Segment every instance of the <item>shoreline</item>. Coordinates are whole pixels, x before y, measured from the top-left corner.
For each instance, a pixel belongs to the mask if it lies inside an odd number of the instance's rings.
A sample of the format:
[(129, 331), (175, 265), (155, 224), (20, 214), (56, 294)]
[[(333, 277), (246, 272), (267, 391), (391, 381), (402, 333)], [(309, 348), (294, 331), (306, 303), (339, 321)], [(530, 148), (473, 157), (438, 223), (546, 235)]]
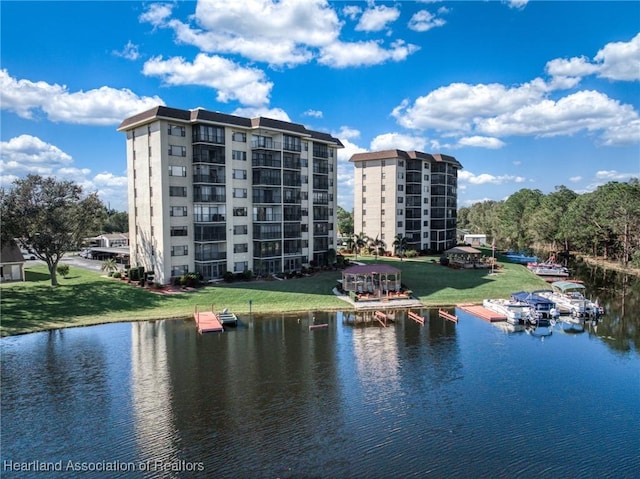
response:
[(619, 272), (625, 274), (636, 276), (640, 276), (640, 268), (636, 268), (628, 266), (626, 268), (617, 262), (606, 260), (602, 258), (585, 255), (576, 254), (576, 259), (595, 266), (608, 270)]

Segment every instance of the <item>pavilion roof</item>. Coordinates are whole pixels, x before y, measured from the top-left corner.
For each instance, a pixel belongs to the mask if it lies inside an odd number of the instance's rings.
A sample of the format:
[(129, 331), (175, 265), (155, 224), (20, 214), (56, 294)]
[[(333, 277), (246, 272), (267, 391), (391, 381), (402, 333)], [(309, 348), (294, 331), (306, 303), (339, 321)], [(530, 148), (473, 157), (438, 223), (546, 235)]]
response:
[(400, 273), (401, 270), (385, 264), (368, 264), (364, 265), (355, 265), (345, 269), (342, 274), (365, 274), (382, 273), (391, 274)]

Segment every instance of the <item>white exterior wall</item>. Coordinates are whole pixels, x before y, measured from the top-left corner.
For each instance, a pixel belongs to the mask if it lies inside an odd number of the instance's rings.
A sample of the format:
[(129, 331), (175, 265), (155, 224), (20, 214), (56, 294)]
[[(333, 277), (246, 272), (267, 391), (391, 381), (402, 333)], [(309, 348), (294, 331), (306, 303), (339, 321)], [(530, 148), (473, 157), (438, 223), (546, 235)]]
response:
[[(186, 266), (187, 272), (195, 271), (195, 250), (192, 125), (190, 121), (156, 118), (141, 126), (126, 131), (127, 137), (127, 154), (131, 266), (144, 266), (147, 271), (154, 270), (156, 282), (169, 283), (174, 268)], [(284, 132), (263, 128), (248, 128), (210, 123), (225, 128), (225, 159), (226, 225), (227, 271), (243, 272), (235, 268), (236, 263), (246, 263), (248, 269), (254, 271), (253, 256), (252, 148), (251, 143), (254, 134), (272, 137), (274, 142), (282, 144)], [(302, 161), (307, 161), (308, 166), (301, 168), (300, 175), (307, 178), (307, 182), (302, 181), (301, 190), (309, 197), (300, 201), (300, 207), (309, 213), (300, 222), (307, 227), (307, 231), (301, 233), (302, 254), (308, 264), (313, 258), (313, 140), (292, 131), (285, 134), (301, 137), (302, 149), (299, 153)], [(337, 167), (337, 148), (328, 145), (330, 169), (328, 175), (330, 200), (328, 206), (330, 213), (328, 222), (334, 226), (328, 233), (329, 248), (335, 248), (336, 241)], [(170, 196), (171, 186), (187, 187), (187, 197)], [(182, 125), (185, 129), (185, 136), (170, 135), (168, 129), (169, 125)], [(187, 226), (187, 236), (171, 236), (171, 227)], [(172, 256), (172, 246), (188, 246), (188, 255)], [(186, 176), (169, 175), (170, 166), (185, 167)], [(171, 216), (171, 207), (187, 207), (187, 216)], [(170, 146), (185, 148), (185, 156), (169, 155)], [(247, 142), (233, 141), (233, 132), (244, 132)], [(246, 152), (246, 161), (233, 158), (233, 150)], [(234, 234), (234, 226), (247, 225), (247, 234)], [(247, 208), (247, 216), (233, 216), (234, 208)], [(234, 253), (234, 245), (247, 244), (247, 252)], [(245, 189), (247, 197), (233, 197), (234, 189)], [(245, 170), (246, 178), (234, 178), (234, 170)], [(277, 205), (282, 215), (284, 202)], [(283, 253), (281, 257), (284, 266), (287, 256)], [(205, 120), (197, 124), (208, 124)]]

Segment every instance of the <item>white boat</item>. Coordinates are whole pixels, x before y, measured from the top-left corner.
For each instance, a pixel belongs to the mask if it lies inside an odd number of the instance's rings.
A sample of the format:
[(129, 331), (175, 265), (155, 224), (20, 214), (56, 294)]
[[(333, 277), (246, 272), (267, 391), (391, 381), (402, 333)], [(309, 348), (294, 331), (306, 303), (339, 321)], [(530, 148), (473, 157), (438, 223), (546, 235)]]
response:
[(574, 317), (592, 317), (601, 315), (601, 308), (596, 304), (585, 298), (582, 291), (586, 288), (583, 284), (571, 281), (556, 281), (551, 284), (554, 290), (550, 291), (538, 292), (540, 294), (555, 302), (557, 308), (561, 314), (569, 314)]
[(569, 277), (569, 270), (565, 267), (560, 265), (554, 264), (539, 264), (529, 268), (533, 273), (539, 276), (562, 277)]
[(490, 310), (498, 313), (506, 317), (509, 324), (520, 324), (530, 320), (533, 313), (530, 306), (524, 302), (512, 299), (485, 299), (483, 302), (483, 307)]
[(237, 316), (231, 312), (230, 313), (226, 307), (223, 311), (217, 314), (217, 318), (223, 326), (237, 326)]

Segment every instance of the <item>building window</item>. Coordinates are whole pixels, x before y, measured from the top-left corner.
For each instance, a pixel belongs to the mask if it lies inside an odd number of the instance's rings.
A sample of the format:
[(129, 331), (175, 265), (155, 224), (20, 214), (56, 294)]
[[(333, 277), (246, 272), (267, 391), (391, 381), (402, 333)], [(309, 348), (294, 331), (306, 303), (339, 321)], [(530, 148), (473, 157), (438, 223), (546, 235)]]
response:
[(248, 229), (247, 225), (237, 225), (233, 227), (233, 234), (236, 235), (241, 235), (246, 234), (248, 233)]
[(233, 169), (233, 179), (247, 179), (247, 171), (243, 169)]
[(178, 217), (183, 216), (187, 216), (187, 207), (185, 206), (172, 206), (170, 209), (170, 216)]
[(362, 204), (366, 204), (366, 199), (364, 196), (362, 199)]
[(427, 216), (429, 215), (429, 211), (428, 209), (424, 209), (423, 212), (423, 216)]
[(398, 191), (404, 191), (404, 185), (400, 184), (398, 186)]
[(233, 132), (232, 135), (232, 139), (233, 141), (242, 142), (246, 143), (246, 133), (242, 132)]
[(247, 260), (242, 262), (234, 262), (234, 272), (237, 273), (241, 273), (248, 270), (248, 264)]
[(234, 253), (244, 253), (248, 252), (248, 245), (247, 243), (243, 243), (241, 244), (234, 244)]
[(397, 177), (399, 179), (404, 179), (404, 172), (398, 172)]
[(171, 156), (175, 156), (186, 157), (186, 147), (184, 146), (169, 145), (168, 154)]
[(188, 255), (188, 246), (186, 245), (180, 245), (176, 246), (172, 246), (171, 249), (171, 256), (184, 256)]
[(425, 204), (428, 204), (429, 202), (429, 198), (427, 197), (426, 196), (423, 200), (424, 205)]
[(362, 190), (362, 192), (366, 192), (366, 185), (363, 185)]
[(363, 209), (362, 212), (362, 216), (366, 216), (366, 210)]
[(382, 184), (381, 187), (381, 191), (385, 191), (386, 187), (385, 189), (386, 185)]
[(381, 166), (384, 166), (382, 167), (386, 166), (386, 160), (381, 160)]
[(385, 227), (386, 226), (384, 221), (381, 221), (381, 227)]
[(385, 211), (383, 208), (381, 211), (381, 215), (384, 216), (385, 215)]
[(381, 197), (381, 203), (385, 203), (386, 201), (385, 197)]
[(424, 163), (424, 169), (429, 169), (429, 165), (428, 163)]
[(247, 155), (246, 151), (232, 150), (232, 159), (234, 160), (247, 161)]
[(186, 187), (176, 186), (170, 186), (169, 189), (169, 196), (174, 197), (186, 197), (187, 195), (187, 189)]
[(186, 166), (178, 166), (170, 165), (169, 168), (169, 176), (186, 177), (187, 173)]
[(174, 226), (176, 227), (171, 227), (170, 232), (170, 236), (186, 236), (188, 235), (187, 230), (187, 226)]
[(188, 273), (188, 266), (186, 265), (181, 265), (177, 266), (172, 266), (171, 271), (171, 276), (174, 277), (179, 277), (184, 275)]
[(398, 164), (399, 167), (404, 167), (404, 161), (399, 161)]
[(423, 221), (423, 225), (424, 227), (428, 227), (429, 226), (429, 222), (430, 221), (427, 220)]
[(429, 238), (429, 232), (423, 232), (423, 238)]
[(429, 176), (428, 174), (424, 174), (424, 180), (427, 181), (429, 180)]
[(247, 208), (245, 207), (237, 207), (233, 208), (233, 216), (239, 217), (242, 216), (247, 216)]
[(174, 136), (178, 136), (185, 137), (186, 135), (186, 130), (184, 126), (168, 124), (168, 134)]
[(398, 227), (403, 227), (403, 223), (402, 221), (398, 221), (397, 224)]
[(384, 172), (382, 172), (381, 177), (382, 179), (386, 179), (386, 173)]
[(398, 197), (397, 199), (397, 203), (403, 203), (404, 199), (403, 197)]
[(233, 191), (233, 197), (236, 198), (247, 198), (247, 189), (245, 188), (234, 188)]

